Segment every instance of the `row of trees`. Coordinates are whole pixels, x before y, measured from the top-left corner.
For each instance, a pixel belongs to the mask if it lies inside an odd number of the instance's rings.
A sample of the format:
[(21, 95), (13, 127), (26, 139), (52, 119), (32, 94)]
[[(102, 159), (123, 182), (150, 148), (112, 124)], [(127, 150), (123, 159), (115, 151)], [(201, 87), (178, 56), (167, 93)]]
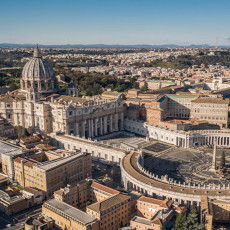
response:
[(7, 86), (12, 90), (18, 89), (20, 86), (20, 81), (21, 73), (22, 69), (10, 69), (6, 70), (0, 70), (0, 86)]
[(108, 75), (104, 75), (97, 73), (90, 73), (74, 72), (69, 70), (61, 69), (62, 70), (57, 70), (57, 74), (62, 74), (66, 77), (66, 81), (70, 83), (71, 79), (77, 84), (80, 90), (80, 94), (83, 95), (90, 96), (102, 93), (104, 88), (110, 88), (115, 91), (122, 92), (126, 91), (132, 88), (137, 88), (139, 87), (137, 82), (136, 81), (138, 77), (139, 76), (129, 77), (126, 80), (122, 79), (117, 78), (119, 77)]
[(204, 230), (204, 225), (199, 223), (199, 218), (197, 210), (195, 206), (191, 209), (191, 210), (187, 217), (186, 217), (185, 213), (181, 212), (178, 216), (176, 220), (175, 226), (174, 230)]
[(136, 66), (143, 67), (141, 66), (150, 67), (161, 67), (165, 68), (182, 69), (191, 67), (193, 65), (198, 65), (205, 64), (206, 66), (210, 65), (214, 65), (218, 63), (221, 65), (225, 66), (230, 67), (230, 52), (224, 51), (215, 51), (215, 54), (210, 56), (202, 52), (201, 52), (197, 55), (181, 55), (177, 57), (171, 56), (166, 60), (159, 59), (149, 63), (135, 63)]

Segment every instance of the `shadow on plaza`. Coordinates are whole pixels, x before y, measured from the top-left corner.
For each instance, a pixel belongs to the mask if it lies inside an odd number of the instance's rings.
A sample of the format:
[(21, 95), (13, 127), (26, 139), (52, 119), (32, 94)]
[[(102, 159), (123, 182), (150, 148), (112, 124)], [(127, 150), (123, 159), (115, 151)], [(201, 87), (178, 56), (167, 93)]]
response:
[(153, 173), (158, 175), (159, 179), (162, 176), (168, 175), (168, 177), (178, 181), (182, 182), (184, 181), (180, 174), (179, 174), (177, 169), (178, 169), (181, 164), (180, 162), (166, 159), (159, 158), (149, 154), (145, 154), (144, 161), (144, 168)]

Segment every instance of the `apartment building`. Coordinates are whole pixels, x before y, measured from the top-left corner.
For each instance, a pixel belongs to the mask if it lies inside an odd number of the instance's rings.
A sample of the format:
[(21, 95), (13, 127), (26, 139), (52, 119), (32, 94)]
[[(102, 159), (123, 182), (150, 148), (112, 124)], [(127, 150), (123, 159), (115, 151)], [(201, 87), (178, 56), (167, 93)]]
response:
[(194, 118), (198, 120), (205, 120), (210, 123), (218, 125), (222, 128), (227, 128), (228, 126), (228, 118), (229, 104), (229, 100), (227, 99), (224, 100), (220, 98), (203, 97), (195, 99), (191, 103), (191, 118)]
[(137, 201), (137, 211), (136, 216), (133, 217), (130, 222), (130, 227), (134, 228), (137, 230), (160, 230), (165, 229), (166, 224), (169, 222), (176, 212), (180, 212), (183, 210), (177, 206), (173, 207), (173, 201), (171, 200), (166, 199), (164, 200), (160, 200), (143, 196), (141, 196)]
[(91, 176), (91, 155), (88, 153), (76, 152), (74, 153), (59, 151), (56, 152), (52, 151), (43, 152), (43, 151), (35, 154), (24, 156), (19, 156), (13, 159), (14, 169), (14, 179), (23, 187), (33, 187), (41, 190), (45, 192), (47, 197), (53, 196), (53, 192), (65, 186), (69, 183), (76, 181), (79, 182)]
[(167, 94), (168, 102), (167, 108), (168, 114), (167, 112), (167, 117), (172, 118), (178, 118), (189, 119), (190, 117), (191, 104), (193, 100), (194, 100), (198, 97), (195, 95), (173, 95)]
[(70, 184), (67, 184), (67, 186), (58, 190), (54, 192), (54, 198), (57, 200), (64, 202), (73, 206), (81, 209), (85, 207), (87, 203), (89, 196), (90, 191), (89, 190), (90, 181), (86, 180), (85, 180), (78, 182), (74, 182)]
[(137, 200), (137, 216), (142, 217), (149, 219), (151, 219), (155, 216), (157, 212), (161, 211), (166, 212), (172, 208), (173, 201), (168, 199), (162, 200), (161, 200), (143, 196), (138, 199)]
[(206, 196), (202, 196), (201, 199), (201, 213), (200, 211), (201, 217), (201, 224), (202, 222), (205, 226), (205, 229), (210, 230), (214, 229), (213, 228), (213, 223), (229, 223), (230, 221), (230, 204), (229, 200), (223, 200), (219, 199), (211, 200)]
[(100, 202), (114, 195), (116, 195), (120, 193), (120, 192), (116, 190), (106, 186), (98, 183), (96, 182), (92, 182), (92, 183), (89, 190), (90, 192), (90, 200), (92, 203), (96, 202)]
[(42, 213), (44, 217), (49, 217), (53, 219), (54, 221), (54, 227), (60, 229), (82, 230), (98, 230), (99, 228), (99, 221), (94, 217), (64, 202), (54, 199), (50, 199), (43, 204), (42, 209)]
[(133, 210), (131, 210), (132, 203), (131, 202), (131, 198), (128, 196), (122, 194), (118, 194), (110, 197), (99, 202), (97, 202), (91, 205), (87, 206), (86, 211), (89, 215), (93, 216), (99, 220), (100, 222), (100, 230), (114, 230), (119, 228), (129, 223)]

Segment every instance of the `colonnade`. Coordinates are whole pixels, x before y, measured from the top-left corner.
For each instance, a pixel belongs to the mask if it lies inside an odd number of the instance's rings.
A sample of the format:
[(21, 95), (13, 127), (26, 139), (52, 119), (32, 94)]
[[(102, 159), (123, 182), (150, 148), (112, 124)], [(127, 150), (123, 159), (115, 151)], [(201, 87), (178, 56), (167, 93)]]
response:
[[(230, 137), (228, 136), (221, 136), (215, 135), (211, 136), (207, 136), (203, 135), (205, 136), (198, 135), (200, 136), (197, 136), (191, 137), (193, 143), (198, 143), (200, 145), (213, 145), (215, 140), (216, 140), (217, 146), (223, 146), (230, 147)], [(205, 134), (207, 135), (211, 135), (209, 134)]]
[(156, 187), (151, 184), (149, 185), (139, 180), (138, 180), (130, 174), (125, 170), (122, 164), (121, 165), (122, 182), (125, 189), (125, 190), (129, 191), (133, 190), (138, 192), (144, 195), (144, 196), (153, 197), (157, 196), (158, 199), (169, 199), (179, 204), (182, 204), (190, 206), (191, 205), (200, 206), (201, 200), (201, 199), (200, 195), (196, 195), (181, 193), (174, 192), (169, 190), (164, 190), (161, 188)]
[(88, 119), (77, 122), (74, 122), (67, 124), (66, 134), (74, 135), (79, 136), (86, 138), (93, 138), (99, 136), (105, 135), (112, 132), (117, 131), (123, 130), (123, 122), (124, 124), (123, 118), (124, 116), (122, 111), (121, 113), (119, 113), (111, 114), (93, 118)]
[(201, 195), (208, 194), (211, 199), (227, 199), (229, 192), (229, 187), (221, 188), (223, 187), (209, 187), (205, 188), (194, 185), (190, 185), (186, 186), (179, 184), (177, 185), (173, 183), (167, 184), (163, 181), (160, 182), (152, 178), (145, 175), (136, 169), (135, 163), (131, 164), (135, 158), (138, 162), (138, 157), (136, 157), (137, 153), (132, 153), (125, 156), (122, 161), (120, 165), (123, 185), (127, 191), (134, 190), (139, 192), (146, 196), (153, 197), (157, 196), (158, 199), (166, 199), (164, 198), (170, 199), (179, 204), (194, 205), (200, 206), (201, 200)]

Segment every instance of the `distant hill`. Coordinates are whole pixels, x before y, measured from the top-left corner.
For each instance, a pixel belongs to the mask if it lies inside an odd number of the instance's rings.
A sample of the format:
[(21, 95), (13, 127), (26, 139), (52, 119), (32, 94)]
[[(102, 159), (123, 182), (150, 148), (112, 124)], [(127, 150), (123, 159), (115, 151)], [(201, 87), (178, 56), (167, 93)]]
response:
[[(119, 45), (113, 44), (115, 45), (99, 44), (91, 44), (85, 45), (79, 44), (75, 44), (55, 45), (45, 45), (39, 44), (39, 47), (46, 48), (214, 48), (216, 47), (206, 44), (199, 44), (197, 45), (193, 44), (185, 46), (181, 45), (170, 44), (160, 45), (150, 45), (146, 44), (128, 45)], [(35, 47), (35, 44), (22, 44), (4, 43), (0, 43), (0, 47), (17, 48), (31, 48)], [(230, 48), (230, 45), (226, 46), (223, 45), (222, 47), (220, 44), (219, 48)]]

